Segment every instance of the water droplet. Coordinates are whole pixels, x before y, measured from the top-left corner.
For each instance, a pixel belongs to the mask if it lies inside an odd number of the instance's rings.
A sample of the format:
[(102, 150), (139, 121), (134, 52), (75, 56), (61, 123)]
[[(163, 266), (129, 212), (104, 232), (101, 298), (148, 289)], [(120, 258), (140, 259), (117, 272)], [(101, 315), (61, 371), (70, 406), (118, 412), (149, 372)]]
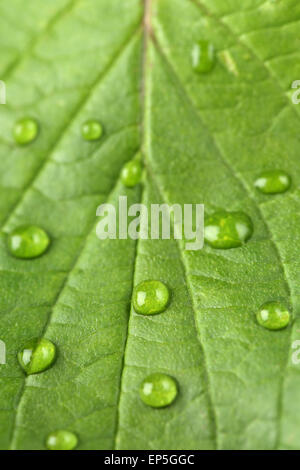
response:
[(18, 360), (22, 368), (26, 373), (28, 375), (39, 373), (45, 370), (50, 367), (53, 363), (55, 359), (56, 353), (56, 348), (54, 344), (50, 341), (44, 338), (34, 338), (29, 341), (18, 353)]
[(31, 118), (22, 118), (16, 122), (14, 127), (13, 134), (16, 142), (21, 145), (25, 145), (30, 143), (35, 140), (38, 134), (39, 129), (37, 121)]
[(200, 40), (194, 44), (192, 51), (192, 64), (195, 71), (199, 73), (207, 73), (211, 71), (215, 63), (215, 52), (213, 44), (206, 40)]
[(48, 235), (42, 228), (35, 226), (21, 226), (12, 231), (8, 236), (8, 246), (10, 251), (12, 255), (18, 258), (28, 259), (37, 257), (43, 254), (47, 249), (50, 243), (50, 239)]
[(168, 289), (166, 285), (159, 281), (153, 280), (147, 280), (149, 281), (144, 281), (139, 284), (134, 288), (133, 297), (133, 305), (136, 312), (141, 314), (148, 315), (157, 314), (163, 312), (166, 308), (168, 304), (170, 295)]
[(142, 174), (142, 166), (139, 160), (135, 159), (125, 164), (121, 172), (121, 180), (125, 187), (133, 187), (140, 182)]
[(58, 430), (49, 434), (46, 440), (46, 447), (50, 450), (70, 450), (75, 449), (78, 443), (78, 439), (76, 435), (73, 433), (69, 431), (65, 430)]
[(99, 122), (95, 120), (87, 120), (82, 126), (82, 136), (85, 140), (90, 141), (94, 141), (100, 139), (103, 133), (103, 128), (100, 122)]
[(279, 170), (275, 170), (269, 171), (264, 172), (256, 179), (255, 183), (255, 187), (259, 189), (262, 193), (267, 194), (275, 194), (282, 193), (286, 191), (290, 188), (291, 184), (291, 179), (289, 175), (285, 171)]
[(219, 249), (228, 249), (242, 246), (253, 234), (253, 225), (249, 216), (242, 212), (233, 212), (219, 211), (210, 216), (205, 223), (205, 241), (214, 248)]
[(140, 387), (140, 397), (143, 402), (147, 405), (152, 407), (157, 408), (165, 407), (173, 403), (178, 393), (178, 389), (176, 381), (171, 377), (165, 374), (159, 373), (154, 373), (145, 378), (142, 383)]
[(284, 328), (289, 324), (291, 317), (289, 310), (287, 309), (285, 305), (279, 302), (269, 302), (262, 305), (256, 315), (258, 323), (262, 326), (270, 330), (278, 330)]

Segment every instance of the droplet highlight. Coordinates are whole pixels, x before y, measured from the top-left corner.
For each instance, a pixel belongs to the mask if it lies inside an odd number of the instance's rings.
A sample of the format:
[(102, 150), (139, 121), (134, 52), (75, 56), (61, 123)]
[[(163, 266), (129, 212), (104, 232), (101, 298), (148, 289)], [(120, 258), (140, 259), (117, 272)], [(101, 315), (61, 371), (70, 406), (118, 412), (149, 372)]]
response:
[(139, 183), (140, 183), (142, 175), (142, 166), (140, 161), (136, 159), (133, 160), (125, 164), (121, 172), (121, 180), (124, 186), (131, 188), (135, 186)]
[(103, 132), (103, 128), (100, 122), (96, 120), (87, 120), (82, 126), (82, 136), (85, 140), (90, 141), (94, 141), (99, 140), (102, 136)]
[(65, 430), (58, 430), (49, 434), (46, 440), (46, 445), (47, 449), (52, 450), (72, 450), (76, 448), (78, 444), (78, 439), (76, 435), (72, 432)]
[(177, 396), (178, 392), (177, 382), (171, 377), (165, 374), (159, 373), (154, 373), (145, 378), (141, 384), (140, 389), (140, 398), (145, 404), (154, 408), (160, 408), (168, 406), (172, 404)]
[(37, 121), (31, 118), (22, 118), (16, 122), (13, 131), (13, 135), (16, 142), (20, 145), (25, 145), (30, 143), (34, 141), (36, 138), (38, 134), (39, 128)]
[(291, 179), (289, 175), (285, 171), (281, 170), (273, 170), (264, 172), (256, 179), (254, 184), (257, 189), (261, 192), (265, 194), (278, 194), (286, 192), (290, 188), (291, 184)]
[(192, 65), (194, 70), (198, 73), (206, 73), (210, 72), (213, 68), (215, 64), (215, 51), (214, 47), (212, 43), (206, 40), (200, 40), (194, 44), (192, 51)]
[(18, 258), (28, 259), (35, 258), (45, 253), (50, 243), (50, 239), (48, 235), (42, 228), (35, 226), (22, 226), (13, 230), (8, 236), (8, 246), (10, 251), (12, 255)]
[(36, 374), (42, 372), (50, 367), (53, 363), (55, 359), (56, 355), (56, 347), (50, 340), (43, 338), (34, 338), (29, 341), (25, 345), (18, 353), (18, 360), (20, 365), (27, 375)]
[(218, 249), (228, 249), (240, 247), (251, 238), (253, 231), (253, 225), (249, 216), (242, 212), (236, 212), (218, 211), (206, 219), (204, 232), (205, 240), (211, 247)]
[(135, 311), (140, 314), (147, 315), (151, 315), (160, 313), (164, 311), (167, 307), (169, 302), (170, 296), (169, 290), (167, 286), (163, 283), (159, 281), (153, 280), (147, 280), (149, 281), (144, 281), (139, 284), (134, 288), (133, 297), (133, 306)]
[(275, 302), (269, 302), (262, 305), (256, 315), (257, 320), (260, 325), (267, 329), (272, 330), (279, 330), (287, 327), (291, 320), (291, 315), (289, 311), (283, 303), (273, 301)]

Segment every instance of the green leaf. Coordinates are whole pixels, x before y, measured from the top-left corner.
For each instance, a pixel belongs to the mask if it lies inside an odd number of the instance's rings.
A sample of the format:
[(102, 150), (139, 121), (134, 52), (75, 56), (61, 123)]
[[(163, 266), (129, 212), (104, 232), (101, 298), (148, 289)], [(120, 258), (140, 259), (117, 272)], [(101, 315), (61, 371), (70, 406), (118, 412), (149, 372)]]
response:
[[(0, 339), (6, 343), (7, 363), (0, 365), (0, 448), (5, 449), (45, 449), (46, 436), (57, 430), (68, 430), (78, 437), (78, 449), (296, 449), (300, 447), (299, 366), (292, 361), (293, 343), (299, 339), (300, 292), (298, 285), (300, 208), (299, 131), (299, 107), (290, 100), (291, 83), (300, 77), (299, 44), (300, 5), (298, 1), (232, 0), (54, 0), (50, 2), (11, 0), (0, 5), (0, 78), (7, 86), (7, 104), (0, 107)], [(174, 240), (99, 240), (96, 235), (96, 209), (102, 202), (117, 204), (119, 196), (128, 196), (128, 203), (204, 203), (207, 215), (218, 209), (246, 212), (254, 222), (254, 236), (243, 247), (218, 251), (207, 246), (198, 251), (186, 251), (182, 242)], [(51, 237), (51, 245), (45, 255), (29, 261), (11, 257), (7, 245), (7, 234), (16, 227), (28, 224), (43, 227)], [(137, 315), (131, 308), (132, 287), (147, 279), (159, 279), (171, 288), (171, 300), (166, 312), (153, 316)], [(29, 339), (45, 336), (57, 346), (57, 361), (47, 371), (26, 377), (18, 364), (17, 352)], [(176, 378), (180, 394), (171, 406), (161, 409), (149, 408), (139, 398), (139, 385), (148, 374), (162, 372)], [(268, 301), (281, 301), (293, 311), (294, 323), (282, 331), (269, 331), (258, 325), (254, 316), (260, 306)], [(262, 171), (281, 169), (292, 177), (292, 186), (285, 194), (262, 195), (253, 184)], [(216, 64), (208, 74), (198, 74), (192, 69), (191, 52), (194, 44), (201, 39), (212, 42), (216, 51)], [(15, 121), (28, 116), (38, 121), (41, 130), (36, 140), (27, 146), (17, 146), (12, 132)], [(145, 172), (142, 184), (126, 189), (120, 179), (121, 168), (141, 150)], [(103, 135), (100, 141), (86, 142), (81, 135), (81, 125), (92, 118), (103, 125)]]

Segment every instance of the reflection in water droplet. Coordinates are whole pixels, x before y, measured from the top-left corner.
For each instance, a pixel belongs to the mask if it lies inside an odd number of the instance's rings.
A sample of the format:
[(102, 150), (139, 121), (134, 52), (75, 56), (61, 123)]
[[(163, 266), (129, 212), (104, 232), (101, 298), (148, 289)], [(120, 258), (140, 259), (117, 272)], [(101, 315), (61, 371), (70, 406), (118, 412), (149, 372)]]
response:
[(211, 71), (215, 64), (215, 52), (213, 44), (206, 40), (200, 40), (194, 44), (192, 51), (192, 64), (195, 71), (199, 73), (207, 73)]
[(14, 138), (17, 143), (21, 145), (25, 145), (30, 143), (36, 139), (39, 130), (37, 121), (31, 118), (23, 118), (19, 120), (15, 123), (15, 124), (13, 132)]
[(78, 444), (78, 439), (76, 435), (72, 432), (65, 430), (58, 430), (49, 434), (46, 441), (46, 447), (50, 450), (70, 450), (75, 449)]
[(28, 375), (34, 374), (42, 372), (48, 368), (52, 365), (55, 359), (56, 355), (56, 347), (51, 341), (44, 338), (34, 338), (29, 341), (18, 353), (18, 360), (22, 368), (26, 373)]
[(256, 315), (258, 323), (262, 326), (270, 330), (278, 330), (286, 327), (290, 322), (291, 316), (289, 311), (283, 303), (273, 301), (275, 302), (269, 302), (262, 305)]
[(101, 123), (96, 120), (87, 120), (82, 126), (82, 136), (85, 140), (90, 141), (94, 141), (100, 139), (103, 133), (103, 128), (101, 124)]
[(133, 293), (133, 304), (134, 310), (138, 313), (142, 314), (147, 315), (157, 314), (163, 312), (166, 308), (168, 304), (170, 295), (169, 290), (166, 285), (159, 281), (153, 280), (149, 280), (142, 282), (135, 287)]
[(8, 246), (11, 253), (14, 257), (28, 259), (37, 257), (43, 254), (47, 249), (50, 243), (50, 239), (48, 235), (42, 228), (35, 226), (22, 226), (13, 230), (8, 236)]
[(262, 193), (267, 194), (274, 194), (283, 193), (289, 189), (291, 185), (291, 179), (289, 175), (285, 171), (279, 170), (268, 171), (264, 172), (256, 179), (255, 183), (255, 187), (259, 189)]
[(177, 383), (173, 378), (165, 374), (160, 373), (156, 373), (150, 375), (144, 379), (140, 387), (140, 397), (143, 402), (147, 405), (152, 407), (157, 408), (165, 407), (173, 403), (178, 393)]
[(228, 249), (242, 246), (253, 234), (253, 225), (249, 216), (242, 212), (233, 212), (219, 211), (208, 217), (205, 223), (205, 241), (214, 248), (219, 249)]

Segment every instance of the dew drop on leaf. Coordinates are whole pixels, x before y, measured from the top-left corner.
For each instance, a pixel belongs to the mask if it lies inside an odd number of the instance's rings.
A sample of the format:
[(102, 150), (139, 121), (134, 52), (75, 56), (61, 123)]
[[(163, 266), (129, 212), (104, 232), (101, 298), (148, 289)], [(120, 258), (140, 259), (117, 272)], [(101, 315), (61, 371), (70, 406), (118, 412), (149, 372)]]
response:
[(75, 449), (78, 443), (78, 439), (76, 435), (72, 432), (65, 430), (58, 430), (49, 434), (46, 440), (46, 445), (47, 449), (52, 450), (70, 450)]
[(260, 325), (270, 330), (278, 330), (286, 327), (290, 322), (291, 316), (289, 311), (283, 303), (277, 302), (268, 302), (261, 306), (259, 310), (256, 315), (257, 320)]
[(143, 402), (147, 405), (152, 407), (157, 408), (165, 407), (173, 403), (178, 393), (177, 383), (173, 378), (165, 374), (159, 373), (155, 373), (150, 375), (144, 379), (140, 386), (140, 397)]
[(242, 246), (253, 234), (253, 225), (249, 216), (242, 212), (236, 212), (218, 211), (210, 216), (206, 221), (204, 230), (205, 240), (211, 247), (218, 249), (228, 249)]
[(200, 40), (194, 44), (192, 51), (192, 65), (195, 71), (199, 73), (207, 73), (211, 71), (215, 63), (215, 51), (214, 47), (212, 43), (206, 40)]
[(255, 187), (265, 194), (276, 194), (283, 193), (289, 189), (291, 185), (291, 179), (289, 175), (285, 171), (279, 170), (274, 170), (268, 171), (262, 173), (255, 181)]
[(148, 280), (140, 283), (134, 288), (133, 297), (133, 306), (136, 312), (141, 314), (148, 315), (157, 314), (163, 312), (166, 308), (169, 302), (170, 295), (168, 287), (163, 283), (159, 281), (155, 280)]
[(16, 122), (13, 131), (13, 135), (16, 142), (21, 145), (25, 145), (30, 143), (34, 141), (36, 138), (38, 134), (39, 129), (37, 121), (31, 118), (22, 118)]
[(56, 355), (56, 347), (50, 340), (43, 338), (35, 338), (28, 341), (25, 345), (18, 353), (18, 360), (20, 365), (27, 375), (36, 374), (42, 372), (48, 368), (52, 365), (55, 359)]
[(10, 251), (12, 255), (18, 258), (29, 259), (37, 257), (43, 254), (47, 249), (50, 243), (50, 239), (48, 235), (42, 228), (35, 226), (22, 226), (13, 230), (8, 236), (8, 246)]
[(121, 180), (124, 186), (129, 187), (133, 187), (140, 182), (142, 174), (142, 167), (140, 161), (136, 159), (133, 160), (125, 164), (121, 172)]
[(82, 136), (85, 140), (90, 141), (94, 141), (100, 139), (103, 133), (103, 128), (100, 122), (96, 120), (87, 120), (82, 126)]

